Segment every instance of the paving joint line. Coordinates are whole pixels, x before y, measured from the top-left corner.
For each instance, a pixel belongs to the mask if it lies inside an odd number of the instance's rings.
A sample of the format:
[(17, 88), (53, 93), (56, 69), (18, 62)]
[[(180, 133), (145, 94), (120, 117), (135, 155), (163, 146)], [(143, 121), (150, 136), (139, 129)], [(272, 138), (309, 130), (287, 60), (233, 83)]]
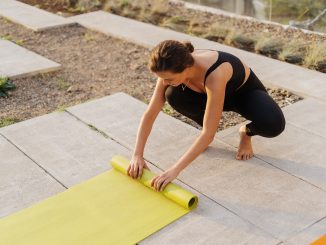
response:
[(13, 142), (11, 140), (1, 133), (0, 134), (2, 136), (12, 145), (23, 154), (28, 158), (40, 168), (47, 174), (60, 184), (60, 185), (66, 189), (68, 189), (68, 187), (66, 186), (58, 179), (52, 174), (48, 171), (40, 164), (31, 157), (28, 155)]
[[(274, 167), (288, 174), (305, 182), (308, 184), (309, 184), (325, 192), (326, 192), (326, 190), (321, 187), (317, 186), (312, 183), (311, 183), (304, 179), (300, 178), (300, 177), (293, 174), (281, 168), (274, 165), (266, 160), (265, 160), (261, 158), (256, 155), (252, 156)], [(222, 142), (236, 149), (238, 149), (238, 148), (227, 142), (224, 141)], [(220, 138), (219, 140), (221, 140)]]
[[(244, 221), (252, 225), (257, 228), (257, 229), (262, 231), (269, 235), (275, 239), (279, 240), (283, 240), (282, 239), (275, 237), (275, 236), (264, 229), (260, 227), (243, 217), (238, 214), (232, 210), (219, 203), (215, 200), (198, 190), (179, 179), (176, 179), (179, 181), (190, 188), (190, 189), (194, 190), (213, 202), (227, 210)], [(68, 114), (72, 116), (76, 119), (100, 134), (104, 137), (112, 140), (122, 146), (131, 151), (130, 147), (128, 146), (123, 145), (123, 144), (116, 140), (111, 136), (110, 136), (106, 133), (100, 130), (94, 126), (85, 122), (81, 119), (77, 117), (77, 116), (66, 110), (64, 111), (68, 113)], [(151, 161), (144, 157), (143, 157), (146, 161), (150, 163), (162, 171), (164, 171), (165, 170), (155, 164)]]
[(297, 232), (292, 236), (286, 239), (290, 239), (294, 237), (304, 231), (312, 226), (317, 223), (326, 218), (326, 216), (325, 216), (321, 218), (311, 224), (310, 224), (301, 230)]
[(286, 122), (289, 124), (297, 128), (306, 132), (310, 134), (312, 134), (316, 136), (320, 137), (324, 139), (326, 139), (326, 137), (313, 132), (306, 129), (291, 122)]

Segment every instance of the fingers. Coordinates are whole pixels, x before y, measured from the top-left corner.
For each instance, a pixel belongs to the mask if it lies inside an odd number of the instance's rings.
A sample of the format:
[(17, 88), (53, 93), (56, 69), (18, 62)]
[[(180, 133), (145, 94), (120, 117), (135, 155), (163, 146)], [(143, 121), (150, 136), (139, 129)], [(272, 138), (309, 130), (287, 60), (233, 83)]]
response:
[(164, 181), (161, 186), (160, 191), (163, 191), (165, 187), (169, 182), (167, 179), (165, 180)]
[(169, 182), (169, 180), (167, 179), (160, 178), (160, 176), (156, 176), (156, 177), (152, 179), (151, 184), (152, 187), (157, 191), (163, 191), (166, 186)]
[(127, 169), (127, 175), (130, 176), (129, 170), (130, 171), (131, 166), (130, 163)]
[(142, 176), (143, 168), (144, 167), (139, 166), (139, 170), (138, 168), (139, 175), (136, 177), (139, 178)]

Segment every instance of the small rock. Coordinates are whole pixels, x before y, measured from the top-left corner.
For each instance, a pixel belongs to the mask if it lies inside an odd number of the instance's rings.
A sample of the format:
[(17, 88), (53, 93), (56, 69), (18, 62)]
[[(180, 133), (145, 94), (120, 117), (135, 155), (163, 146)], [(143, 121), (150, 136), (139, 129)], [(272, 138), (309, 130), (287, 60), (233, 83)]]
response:
[(135, 70), (139, 69), (141, 66), (137, 64), (131, 64), (130, 67), (130, 69)]

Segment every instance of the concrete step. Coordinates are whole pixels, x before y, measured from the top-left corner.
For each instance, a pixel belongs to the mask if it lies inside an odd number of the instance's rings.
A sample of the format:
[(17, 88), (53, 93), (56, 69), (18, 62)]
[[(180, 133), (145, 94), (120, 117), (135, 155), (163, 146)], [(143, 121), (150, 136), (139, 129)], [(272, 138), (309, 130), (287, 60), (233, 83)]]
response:
[[(276, 167), (267, 162), (255, 157), (247, 161), (241, 161), (235, 160), (236, 149), (216, 139), (213, 143), (179, 175), (179, 179), (186, 183), (191, 183), (191, 186), (223, 206), (231, 210), (281, 240), (289, 238), (311, 224), (325, 216), (326, 191)], [(69, 112), (86, 123), (92, 125), (129, 149), (134, 149), (137, 130), (142, 114), (146, 109), (146, 105), (123, 93), (116, 94), (86, 103), (68, 108)], [(145, 153), (145, 157), (163, 169), (167, 169), (177, 161), (188, 149), (200, 133), (200, 131), (178, 120), (160, 112), (147, 142)], [(293, 143), (292, 139), (298, 139), (305, 132), (299, 129), (294, 133), (291, 126), (284, 135), (289, 134), (281, 141)], [(279, 149), (276, 144), (265, 148), (279, 157)], [(282, 156), (274, 159), (282, 164)], [(238, 136), (232, 135), (231, 139), (236, 141)], [(292, 147), (290, 151), (294, 155), (296, 148)], [(315, 149), (317, 153), (319, 148), (312, 147), (311, 153)], [(268, 139), (264, 139), (263, 144), (268, 144)], [(320, 177), (320, 173), (313, 172), (317, 175), (316, 179)], [(314, 166), (310, 171), (314, 171)]]
[(96, 11), (89, 13), (75, 16), (68, 18), (90, 29), (96, 30), (105, 34), (127, 40), (151, 48), (161, 41), (168, 39), (189, 40), (194, 44), (195, 48), (214, 49), (225, 51), (236, 55), (249, 65), (266, 86), (284, 88), (303, 97), (314, 97), (326, 101), (326, 74), (263, 56), (207, 40), (171, 30), (119, 16), (102, 11)]
[[(56, 180), (55, 186), (62, 186), (69, 187), (86, 180), (111, 168), (108, 163), (114, 154), (121, 154), (130, 159), (132, 151), (124, 146), (114, 139), (106, 138), (103, 134), (79, 120), (67, 112), (56, 112), (5, 127), (0, 129), (0, 134), (9, 140), (10, 144), (0, 137), (0, 151), (2, 159), (0, 164), (1, 170), (0, 191), (0, 200), (7, 199), (1, 213), (10, 214), (25, 206), (34, 204), (35, 200), (39, 200), (54, 193), (44, 187), (49, 185), (45, 180), (50, 177), (42, 175), (43, 169)], [(199, 204), (196, 209), (143, 240), (138, 244), (187, 244), (195, 242), (197, 244), (245, 244), (268, 244), (272, 245), (279, 244), (280, 240), (250, 223), (191, 187), (191, 181), (186, 184), (177, 179), (173, 182), (195, 193), (199, 198)], [(122, 117), (112, 114), (112, 120), (108, 120), (108, 125), (115, 124), (118, 131), (124, 130), (127, 125), (118, 126), (119, 122), (127, 121), (127, 114)], [(158, 174), (163, 170), (148, 162), (150, 170)], [(30, 197), (25, 203), (16, 205), (20, 200), (20, 196)], [(26, 161), (23, 172), (19, 161)], [(26, 176), (33, 176), (32, 184), (30, 184), (31, 179)], [(12, 186), (9, 192), (7, 189), (9, 185)], [(12, 169), (13, 164), (19, 168)], [(98, 114), (97, 119), (102, 117)], [(29, 190), (33, 189), (32, 195)], [(65, 191), (61, 189), (55, 191)], [(42, 196), (43, 191), (46, 195)]]
[(1, 56), (0, 65), (0, 76), (5, 76), (9, 77), (14, 78), (25, 76), (29, 76), (34, 75), (38, 73), (44, 73), (60, 69), (61, 65), (48, 59), (26, 49), (7, 40), (0, 40), (0, 58)]
[(14, 22), (22, 25), (35, 31), (41, 31), (50, 28), (58, 27), (75, 23), (70, 20), (43, 10), (15, 0), (0, 0), (0, 16), (4, 17)]

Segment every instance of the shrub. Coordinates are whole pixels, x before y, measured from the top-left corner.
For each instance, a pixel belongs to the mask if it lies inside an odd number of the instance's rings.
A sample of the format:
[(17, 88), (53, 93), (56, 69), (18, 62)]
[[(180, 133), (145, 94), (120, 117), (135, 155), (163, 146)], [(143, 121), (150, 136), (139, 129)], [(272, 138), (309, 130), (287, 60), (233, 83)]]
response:
[(8, 79), (10, 78), (4, 77), (0, 77), (0, 97), (4, 97), (7, 96), (7, 92), (8, 90), (12, 90), (16, 88), (16, 86)]

